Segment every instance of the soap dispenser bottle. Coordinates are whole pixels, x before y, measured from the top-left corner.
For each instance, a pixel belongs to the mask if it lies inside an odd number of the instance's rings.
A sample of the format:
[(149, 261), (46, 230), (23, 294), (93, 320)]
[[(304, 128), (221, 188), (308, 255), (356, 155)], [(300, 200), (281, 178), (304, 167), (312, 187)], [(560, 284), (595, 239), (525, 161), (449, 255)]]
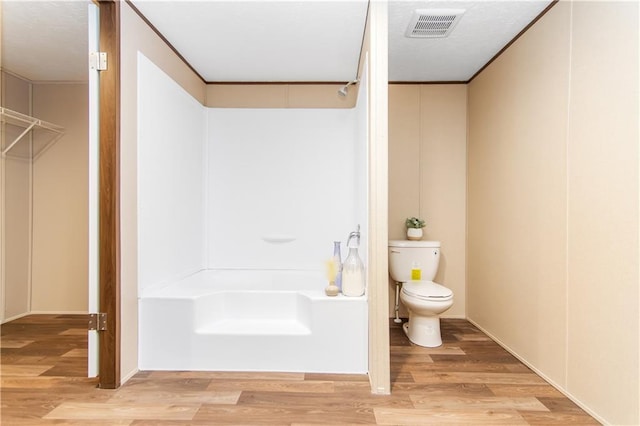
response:
[(348, 253), (347, 257), (343, 263), (342, 268), (342, 295), (355, 297), (364, 295), (365, 289), (365, 279), (364, 266), (358, 254), (358, 249), (360, 237), (360, 226), (358, 225), (357, 231), (351, 232), (347, 241)]

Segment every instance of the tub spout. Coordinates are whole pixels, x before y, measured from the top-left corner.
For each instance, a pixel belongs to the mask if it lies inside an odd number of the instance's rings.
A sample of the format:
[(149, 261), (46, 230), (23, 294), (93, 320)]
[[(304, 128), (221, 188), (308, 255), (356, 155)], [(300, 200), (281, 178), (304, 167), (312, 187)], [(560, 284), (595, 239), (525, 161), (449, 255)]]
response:
[(348, 237), (347, 242), (347, 247), (351, 247), (350, 246), (349, 244), (352, 238), (356, 238), (356, 243), (359, 247), (360, 239), (360, 226), (358, 223), (356, 231), (351, 232)]

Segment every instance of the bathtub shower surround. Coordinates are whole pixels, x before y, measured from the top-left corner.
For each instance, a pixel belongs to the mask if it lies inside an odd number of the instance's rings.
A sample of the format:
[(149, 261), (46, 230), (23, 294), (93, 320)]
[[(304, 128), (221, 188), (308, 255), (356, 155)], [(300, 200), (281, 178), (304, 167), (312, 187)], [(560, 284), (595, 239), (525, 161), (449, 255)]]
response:
[[(208, 117), (207, 244), (208, 248), (207, 267), (214, 268), (322, 270), (331, 242), (344, 239), (360, 220), (356, 215), (357, 195), (366, 192), (355, 187), (356, 175), (365, 159), (356, 158), (356, 116), (353, 109), (225, 109), (211, 108), (207, 110)], [(254, 223), (252, 228), (241, 228), (242, 223)]]
[(324, 292), (325, 280), (323, 273), (316, 274), (290, 271), (209, 270), (200, 272), (166, 286), (150, 289), (140, 301), (141, 323), (149, 326), (141, 331), (140, 368), (144, 370), (197, 370), (367, 373), (367, 302), (365, 298), (327, 297)]
[[(224, 109), (203, 107), (142, 54), (138, 57), (138, 209), (139, 245), (138, 260), (140, 324), (139, 367), (144, 369), (348, 372), (359, 373), (367, 372), (367, 296), (348, 298), (341, 296), (329, 298), (325, 294), (324, 263), (331, 243), (347, 236), (358, 223), (367, 230), (367, 204), (366, 91), (362, 90), (359, 102), (355, 109)], [(366, 250), (360, 253), (366, 266)], [(349, 354), (335, 358), (334, 353)]]
[(138, 76), (138, 193), (138, 283), (139, 291), (154, 285), (180, 278), (203, 268), (204, 264), (204, 249), (202, 238), (205, 222), (204, 197), (206, 164), (203, 160), (205, 149), (203, 141), (206, 136), (206, 115), (201, 105), (143, 55), (139, 53)]

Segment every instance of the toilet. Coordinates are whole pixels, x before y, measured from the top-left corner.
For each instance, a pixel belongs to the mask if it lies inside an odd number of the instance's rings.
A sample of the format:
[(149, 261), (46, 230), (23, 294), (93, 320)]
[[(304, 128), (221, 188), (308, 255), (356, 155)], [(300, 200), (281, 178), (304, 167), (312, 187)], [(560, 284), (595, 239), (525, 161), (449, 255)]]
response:
[[(392, 279), (401, 284), (400, 298), (409, 311), (409, 321), (403, 325), (404, 332), (412, 343), (426, 347), (437, 347), (442, 344), (439, 315), (451, 307), (453, 303), (453, 292), (449, 289), (432, 281), (436, 275), (440, 257), (440, 241), (419, 241), (391, 240), (388, 245), (389, 253), (389, 272)], [(412, 270), (420, 270), (420, 280), (412, 280)]]

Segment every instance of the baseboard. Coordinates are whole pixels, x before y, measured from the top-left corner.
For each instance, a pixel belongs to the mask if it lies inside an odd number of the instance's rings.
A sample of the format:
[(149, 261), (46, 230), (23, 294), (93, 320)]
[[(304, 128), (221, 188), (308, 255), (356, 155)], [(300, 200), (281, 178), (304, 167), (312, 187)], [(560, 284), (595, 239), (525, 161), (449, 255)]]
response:
[(127, 381), (131, 379), (134, 375), (138, 373), (140, 370), (136, 368), (127, 374), (125, 376), (121, 377), (121, 381), (120, 386), (124, 385)]
[(465, 319), (466, 321), (466, 317), (463, 315), (441, 315), (440, 318), (443, 319)]
[(3, 319), (1, 323), (0, 324), (4, 324), (11, 321), (27, 316), (31, 314), (32, 313), (29, 312), (20, 314), (7, 318)]
[(542, 378), (557, 390), (602, 424), (605, 425), (610, 424), (602, 418), (571, 393), (546, 375), (521, 356), (514, 350), (502, 342), (500, 340), (470, 318), (465, 319), (479, 329), (495, 342)]

